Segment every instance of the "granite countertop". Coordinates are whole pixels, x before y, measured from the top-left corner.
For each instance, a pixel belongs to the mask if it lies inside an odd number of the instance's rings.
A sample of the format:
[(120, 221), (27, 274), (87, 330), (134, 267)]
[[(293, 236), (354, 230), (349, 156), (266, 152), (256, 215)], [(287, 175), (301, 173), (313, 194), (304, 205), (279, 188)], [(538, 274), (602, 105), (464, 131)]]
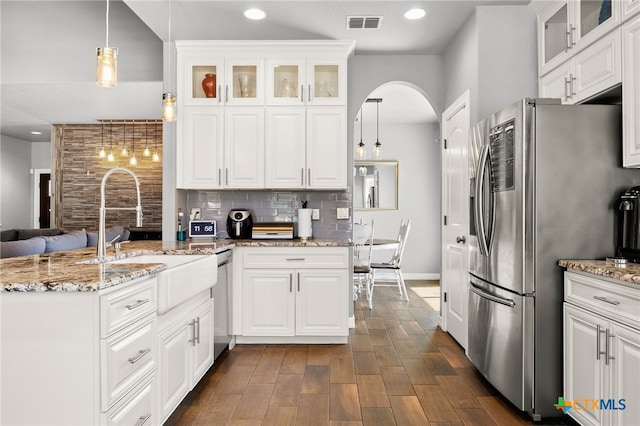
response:
[(620, 265), (608, 260), (559, 260), (558, 265), (565, 268), (589, 273), (630, 283), (640, 284), (640, 264), (636, 263), (628, 263)]
[[(161, 263), (120, 263), (116, 264), (98, 263), (95, 247), (85, 248), (37, 255), (0, 259), (0, 292), (40, 292), (47, 291), (88, 292), (99, 291), (138, 278), (154, 274), (166, 269), (166, 265)], [(146, 254), (189, 255), (215, 254), (237, 246), (260, 247), (334, 247), (351, 246), (351, 241), (344, 239), (311, 239), (306, 242), (299, 240), (239, 240), (217, 239), (195, 239), (186, 241), (132, 241), (122, 245), (119, 256), (107, 255), (107, 261)], [(107, 253), (113, 253), (110, 248)]]

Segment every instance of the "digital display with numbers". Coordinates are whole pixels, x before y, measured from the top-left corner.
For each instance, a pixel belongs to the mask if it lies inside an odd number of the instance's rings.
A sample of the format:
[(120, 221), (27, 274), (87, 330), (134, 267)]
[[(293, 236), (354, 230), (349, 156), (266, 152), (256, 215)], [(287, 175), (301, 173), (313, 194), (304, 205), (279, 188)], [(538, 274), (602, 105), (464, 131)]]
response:
[(216, 221), (197, 220), (189, 222), (189, 237), (215, 237), (216, 233)]

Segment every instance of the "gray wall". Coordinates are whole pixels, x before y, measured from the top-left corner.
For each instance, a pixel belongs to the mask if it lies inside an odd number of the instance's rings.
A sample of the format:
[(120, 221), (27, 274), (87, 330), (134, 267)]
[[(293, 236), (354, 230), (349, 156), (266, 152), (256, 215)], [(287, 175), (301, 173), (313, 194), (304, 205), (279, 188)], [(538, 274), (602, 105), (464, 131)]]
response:
[(3, 135), (0, 138), (0, 223), (3, 230), (15, 228), (31, 228), (31, 178), (30, 174), (31, 156), (31, 147), (30, 143)]
[[(399, 160), (400, 187), (399, 200), (401, 210), (366, 214), (354, 213), (354, 219), (373, 217), (376, 221), (376, 235), (383, 237), (396, 237), (401, 219), (412, 219), (412, 225), (402, 268), (412, 278), (438, 278), (440, 271), (440, 235), (438, 218), (440, 214), (440, 179), (441, 171), (439, 145), (434, 141), (439, 135), (439, 123), (421, 126), (398, 126), (395, 131), (385, 128), (385, 139), (401, 140), (406, 137), (407, 144), (384, 144), (385, 158)], [(360, 106), (372, 91), (383, 84), (391, 82), (404, 82), (425, 96), (439, 117), (444, 108), (444, 74), (443, 57), (439, 55), (355, 55), (349, 60), (348, 113), (348, 122), (350, 126), (354, 123)], [(353, 162), (354, 133), (349, 131), (349, 165)], [(416, 179), (422, 184), (417, 184), (411, 179)], [(354, 176), (350, 173), (350, 183)]]
[(51, 169), (51, 142), (34, 142), (30, 143), (31, 147), (31, 168), (36, 169)]
[(472, 124), (505, 106), (524, 97), (535, 97), (537, 93), (537, 57), (536, 20), (535, 13), (526, 6), (479, 6), (468, 19), (444, 52), (445, 91), (445, 107), (449, 105), (466, 90), (470, 90), (471, 107), (470, 114)]
[[(438, 123), (432, 124), (407, 124), (385, 125), (386, 143), (384, 144), (385, 160), (397, 160), (399, 164), (399, 179), (398, 210), (378, 211), (354, 211), (354, 223), (362, 219), (367, 222), (375, 218), (375, 236), (379, 238), (393, 238), (397, 236), (401, 219), (411, 218), (412, 222), (403, 259), (402, 267), (405, 278), (412, 279), (439, 279), (441, 263), (440, 225), (441, 197), (441, 170), (440, 147), (436, 140), (441, 132)], [(377, 250), (373, 261), (388, 261), (391, 253)], [(388, 135), (393, 135), (391, 143)]]

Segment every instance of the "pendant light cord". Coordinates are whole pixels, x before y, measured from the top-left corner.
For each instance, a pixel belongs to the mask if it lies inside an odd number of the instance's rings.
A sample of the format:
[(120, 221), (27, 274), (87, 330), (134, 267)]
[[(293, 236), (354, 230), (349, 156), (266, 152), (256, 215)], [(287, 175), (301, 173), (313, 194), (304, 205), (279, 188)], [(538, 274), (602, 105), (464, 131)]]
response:
[(106, 15), (106, 42), (105, 47), (108, 47), (109, 45), (109, 4), (110, 4), (109, 0), (107, 0)]
[(168, 68), (169, 90), (170, 93), (171, 91), (172, 84), (171, 75), (171, 64), (172, 60), (171, 47), (171, 41), (172, 7), (172, 2), (173, 1), (169, 0), (169, 8), (168, 31), (168, 57), (169, 61)]
[(377, 108), (376, 125), (376, 142), (379, 142), (379, 101), (377, 101), (376, 104)]

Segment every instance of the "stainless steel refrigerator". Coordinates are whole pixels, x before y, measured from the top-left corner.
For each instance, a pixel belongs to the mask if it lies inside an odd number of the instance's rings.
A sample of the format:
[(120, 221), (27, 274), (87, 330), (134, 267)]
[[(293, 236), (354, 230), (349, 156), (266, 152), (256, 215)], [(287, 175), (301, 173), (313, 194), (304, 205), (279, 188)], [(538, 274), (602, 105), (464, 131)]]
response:
[(484, 119), (473, 128), (470, 139), (470, 204), (468, 356), (481, 373), (510, 401), (521, 410), (529, 412), (534, 419), (563, 414), (553, 406), (562, 394), (562, 310), (563, 288), (562, 269), (556, 265), (559, 259), (596, 259), (615, 255), (615, 218), (614, 203), (621, 191), (640, 182), (640, 171), (621, 168), (621, 118), (620, 105), (561, 105), (558, 99), (524, 99)]

